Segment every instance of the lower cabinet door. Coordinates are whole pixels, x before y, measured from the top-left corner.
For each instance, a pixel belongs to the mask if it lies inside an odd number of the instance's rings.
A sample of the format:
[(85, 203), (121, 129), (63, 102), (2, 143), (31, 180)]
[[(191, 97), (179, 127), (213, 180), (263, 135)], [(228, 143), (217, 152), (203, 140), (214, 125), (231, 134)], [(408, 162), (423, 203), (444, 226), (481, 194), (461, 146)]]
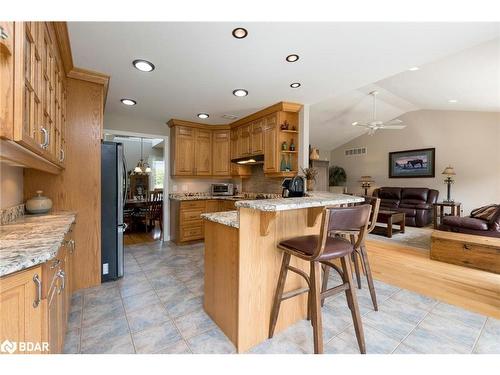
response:
[(41, 299), (41, 267), (37, 267), (0, 278), (0, 340), (4, 352), (9, 353), (44, 353), (44, 348), (42, 338), (43, 301)]

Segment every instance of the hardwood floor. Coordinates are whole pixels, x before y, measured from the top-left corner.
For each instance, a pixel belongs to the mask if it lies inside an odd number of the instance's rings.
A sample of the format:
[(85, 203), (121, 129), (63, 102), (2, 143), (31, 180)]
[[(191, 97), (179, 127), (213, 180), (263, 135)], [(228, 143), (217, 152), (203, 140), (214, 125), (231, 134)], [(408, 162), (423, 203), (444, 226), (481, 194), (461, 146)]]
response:
[(125, 233), (124, 238), (124, 245), (134, 245), (144, 243), (149, 243), (157, 241), (161, 239), (161, 232), (157, 224), (152, 231), (148, 232), (135, 232)]
[(432, 260), (429, 257), (429, 251), (411, 248), (385, 242), (370, 240), (367, 245), (372, 273), (374, 278), (402, 288), (408, 289), (466, 309), (500, 319), (500, 274), (496, 274)]

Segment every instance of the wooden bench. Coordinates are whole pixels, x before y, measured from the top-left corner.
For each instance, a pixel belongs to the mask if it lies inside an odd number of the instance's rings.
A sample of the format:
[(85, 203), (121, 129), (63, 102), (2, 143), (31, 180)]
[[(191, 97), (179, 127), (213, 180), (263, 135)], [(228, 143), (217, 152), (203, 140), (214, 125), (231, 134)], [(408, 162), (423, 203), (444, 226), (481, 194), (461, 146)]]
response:
[(498, 238), (465, 234), (435, 230), (432, 235), (430, 257), (431, 259), (463, 266), (473, 268), (479, 269), (500, 274), (500, 239)]

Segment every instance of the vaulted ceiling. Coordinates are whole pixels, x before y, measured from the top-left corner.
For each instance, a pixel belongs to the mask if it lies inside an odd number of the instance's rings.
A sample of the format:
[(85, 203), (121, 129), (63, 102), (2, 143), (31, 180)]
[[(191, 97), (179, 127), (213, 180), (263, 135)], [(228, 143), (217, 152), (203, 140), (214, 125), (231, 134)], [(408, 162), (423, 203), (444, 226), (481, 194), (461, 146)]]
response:
[[(278, 101), (289, 101), (311, 104), (311, 142), (328, 149), (357, 135), (349, 123), (370, 114), (371, 104), (365, 95), (374, 87), (380, 88), (381, 113), (384, 117), (393, 118), (406, 111), (429, 106), (440, 107), (439, 101), (450, 95), (459, 100), (454, 109), (466, 104), (468, 108), (495, 108), (495, 73), (499, 70), (478, 68), (484, 77), (492, 76), (486, 91), (482, 84), (475, 81), (474, 69), (467, 68), (470, 60), (464, 55), (459, 67), (450, 70), (440, 63), (448, 57), (500, 37), (500, 23), (284, 23), (259, 22), (255, 23), (193, 22), (70, 22), (68, 26), (75, 65), (112, 75), (105, 112), (164, 122), (171, 118), (200, 121), (196, 116), (200, 112), (210, 113), (207, 124), (226, 123), (232, 121), (221, 117), (225, 114), (244, 116)], [(140, 72), (132, 66), (132, 60), (141, 58), (154, 62), (156, 69), (149, 73)], [(236, 27), (246, 27), (249, 35), (243, 39), (235, 39), (230, 32)], [(495, 56), (495, 52), (479, 50), (480, 57), (473, 61), (474, 66)], [(245, 88), (250, 94), (240, 99), (231, 94), (235, 88)], [(124, 96), (137, 100), (137, 106), (127, 107), (119, 102)], [(285, 57), (294, 52), (301, 57), (295, 64), (286, 62)], [(299, 82), (303, 85), (298, 89), (289, 88), (292, 82)], [(414, 72), (406, 71), (411, 66), (419, 66), (421, 70)], [(467, 90), (480, 96), (467, 95)], [(436, 84), (443, 77), (443, 84)]]

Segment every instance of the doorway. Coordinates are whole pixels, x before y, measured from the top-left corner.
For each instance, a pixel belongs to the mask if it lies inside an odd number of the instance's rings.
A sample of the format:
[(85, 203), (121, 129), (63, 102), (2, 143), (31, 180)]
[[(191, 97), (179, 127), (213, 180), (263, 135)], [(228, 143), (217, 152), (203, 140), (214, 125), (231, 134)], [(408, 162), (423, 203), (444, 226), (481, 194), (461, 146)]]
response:
[(104, 130), (104, 140), (114, 142), (121, 143), (123, 147), (127, 173), (127, 183), (126, 200), (124, 206), (124, 221), (127, 225), (124, 235), (124, 245), (131, 245), (152, 242), (160, 240), (169, 241), (168, 192), (168, 136), (110, 130)]

